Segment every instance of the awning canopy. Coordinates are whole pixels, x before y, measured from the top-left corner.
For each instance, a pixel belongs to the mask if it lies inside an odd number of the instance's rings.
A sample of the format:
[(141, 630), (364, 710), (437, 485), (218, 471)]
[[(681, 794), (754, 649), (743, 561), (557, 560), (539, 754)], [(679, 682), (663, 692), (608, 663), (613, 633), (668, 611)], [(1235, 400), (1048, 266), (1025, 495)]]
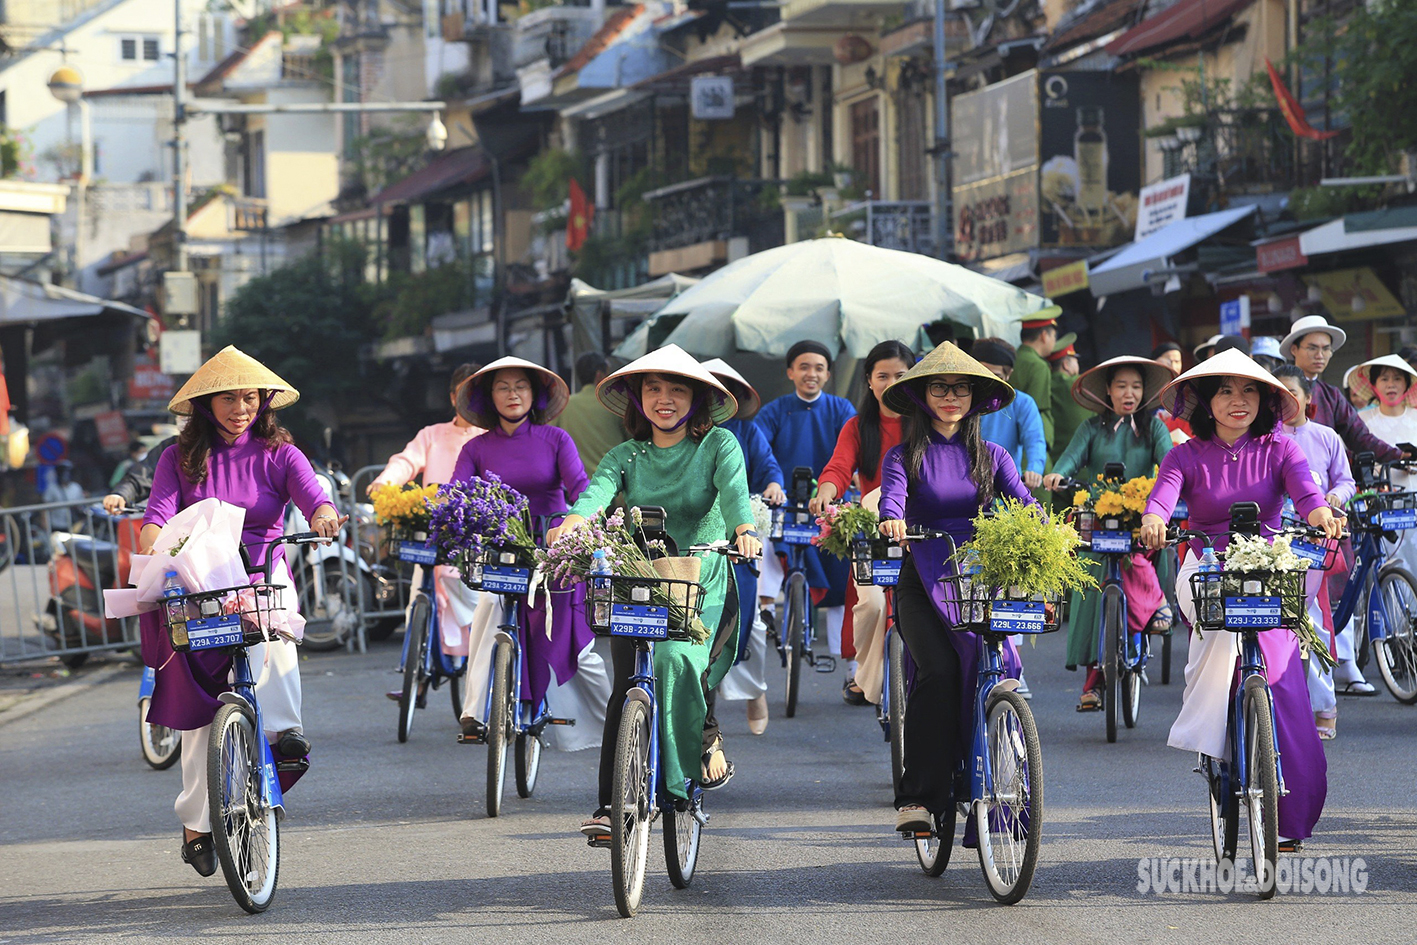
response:
[[(1384, 211), (1379, 211), (1374, 214), (1356, 214), (1330, 222), (1301, 234), (1299, 240), (1301, 252), (1307, 256), (1312, 256), (1408, 241), (1417, 240), (1417, 222), (1407, 225), (1376, 229), (1365, 228)], [(1384, 218), (1396, 223), (1404, 220), (1402, 216), (1395, 214)], [(1349, 222), (1351, 217), (1359, 217), (1358, 227), (1350, 227)]]
[(402, 203), (417, 203), (432, 195), (455, 186), (473, 183), (491, 175), (491, 164), (480, 146), (467, 146), (440, 155), (423, 168), (385, 188), (372, 198), (371, 204)]
[(1171, 258), (1253, 214), (1257, 207), (1250, 205), (1184, 219), (1171, 223), (1143, 239), (1125, 247), (1106, 261), (1088, 270), (1091, 292), (1098, 297), (1144, 287), (1148, 284), (1146, 275), (1150, 272), (1169, 268)]
[(0, 327), (32, 326), (64, 319), (108, 315), (121, 315), (145, 319), (153, 317), (150, 313), (124, 303), (100, 298), (52, 284), (42, 283), (6, 276), (0, 276)]
[[(666, 302), (699, 282), (698, 278), (670, 273), (643, 284), (625, 289), (607, 291), (596, 288), (578, 279), (572, 279), (566, 302), (570, 310), (573, 327), (572, 345), (576, 352), (601, 350), (603, 346), (601, 312), (605, 312), (612, 318), (636, 317), (647, 318), (663, 307)], [(636, 330), (647, 332), (647, 323)]]
[(1168, 9), (1143, 21), (1106, 46), (1106, 51), (1114, 57), (1140, 53), (1183, 39), (1198, 37), (1236, 13), (1252, 4), (1256, 0), (1181, 0)]

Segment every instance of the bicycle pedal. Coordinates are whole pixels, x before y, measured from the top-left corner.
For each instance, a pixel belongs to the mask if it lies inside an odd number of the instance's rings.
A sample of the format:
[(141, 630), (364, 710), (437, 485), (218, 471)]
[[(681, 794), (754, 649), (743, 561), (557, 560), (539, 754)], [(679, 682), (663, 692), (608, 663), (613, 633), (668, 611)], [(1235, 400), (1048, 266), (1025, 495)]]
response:
[(465, 745), (486, 745), (485, 737), (481, 736), (471, 736), (459, 733), (456, 737), (457, 743)]
[(814, 656), (811, 661), (815, 672), (827, 674), (835, 672), (837, 667), (836, 658), (829, 656)]
[(612, 837), (608, 834), (598, 835), (588, 838), (587, 843), (589, 847), (601, 849), (610, 849), (612, 846)]
[(282, 760), (277, 762), (275, 766), (278, 772), (293, 772), (298, 773), (303, 772), (309, 769), (309, 763), (307, 759), (302, 757)]
[(549, 718), (545, 724), (567, 726), (576, 726), (576, 720), (574, 719)]

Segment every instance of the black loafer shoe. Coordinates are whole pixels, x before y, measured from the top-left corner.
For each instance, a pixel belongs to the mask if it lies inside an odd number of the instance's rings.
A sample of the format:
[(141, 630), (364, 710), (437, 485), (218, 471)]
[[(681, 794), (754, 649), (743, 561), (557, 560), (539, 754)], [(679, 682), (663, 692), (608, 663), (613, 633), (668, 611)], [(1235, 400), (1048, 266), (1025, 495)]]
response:
[(311, 747), (311, 743), (300, 730), (292, 729), (280, 734), (276, 746), (277, 752), (287, 758), (299, 758), (309, 754)]
[(184, 843), (181, 849), (181, 858), (183, 862), (192, 866), (198, 874), (204, 877), (210, 877), (215, 873), (217, 866), (215, 852), (211, 834), (204, 834)]

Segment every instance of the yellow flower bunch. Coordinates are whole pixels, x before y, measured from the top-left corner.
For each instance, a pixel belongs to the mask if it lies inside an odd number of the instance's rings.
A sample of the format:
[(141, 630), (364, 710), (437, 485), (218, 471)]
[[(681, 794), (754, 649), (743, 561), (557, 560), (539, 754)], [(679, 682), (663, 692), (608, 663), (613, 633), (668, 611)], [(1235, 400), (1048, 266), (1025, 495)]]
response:
[(437, 493), (438, 487), (434, 485), (420, 487), (415, 485), (400, 486), (386, 484), (371, 488), (370, 495), (376, 517), (380, 523), (416, 531), (426, 529), (429, 519), (429, 503)]
[(1099, 476), (1099, 484), (1086, 491), (1078, 491), (1073, 498), (1074, 505), (1080, 508), (1089, 508), (1100, 516), (1124, 518), (1135, 527), (1139, 521), (1155, 483), (1155, 476), (1134, 478), (1118, 484), (1112, 482), (1102, 483)]
[(1090, 502), (1091, 498), (1090, 492), (1086, 490), (1080, 490), (1075, 492), (1074, 496), (1072, 500), (1072, 505), (1079, 508), (1084, 507)]

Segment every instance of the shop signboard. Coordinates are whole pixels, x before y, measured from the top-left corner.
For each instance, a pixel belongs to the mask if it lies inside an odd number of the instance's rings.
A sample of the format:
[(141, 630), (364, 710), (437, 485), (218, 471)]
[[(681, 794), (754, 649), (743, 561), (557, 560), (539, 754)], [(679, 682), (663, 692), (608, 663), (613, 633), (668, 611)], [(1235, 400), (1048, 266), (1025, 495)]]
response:
[(1043, 246), (1109, 247), (1133, 240), (1137, 222), (1140, 182), (1140, 103), (1138, 79), (1134, 76), (1094, 71), (1043, 72), (1039, 78), (1040, 239)]
[(957, 96), (952, 100), (953, 184), (954, 231), (957, 256), (966, 261), (986, 259), (1038, 246), (1038, 207), (1037, 184), (1038, 158), (1038, 72), (1029, 71), (977, 91)]

